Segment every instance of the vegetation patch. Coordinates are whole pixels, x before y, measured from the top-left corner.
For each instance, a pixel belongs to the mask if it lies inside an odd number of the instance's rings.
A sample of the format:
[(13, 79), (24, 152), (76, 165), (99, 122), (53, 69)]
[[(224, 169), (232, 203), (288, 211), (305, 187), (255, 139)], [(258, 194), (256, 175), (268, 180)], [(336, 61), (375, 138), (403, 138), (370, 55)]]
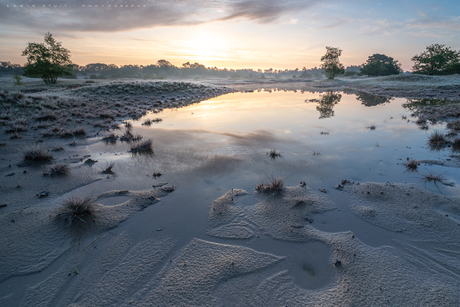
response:
[(152, 142), (154, 142), (150, 139), (149, 139), (142, 142), (137, 142), (132, 144), (130, 148), (130, 152), (134, 154), (144, 154), (148, 153), (152, 154), (153, 153)]
[(281, 154), (275, 150), (269, 150), (271, 151), (267, 152), (267, 155), (273, 160), (279, 157), (281, 157)]
[(82, 226), (89, 225), (94, 222), (96, 211), (96, 203), (94, 198), (89, 196), (83, 197), (76, 196), (72, 196), (65, 200), (60, 204), (60, 208), (56, 210), (55, 216), (55, 220), (59, 221), (68, 227)]
[(268, 180), (267, 182), (263, 182), (257, 185), (255, 189), (256, 191), (261, 192), (274, 192), (279, 193), (283, 190), (285, 182), (284, 178), (275, 176), (271, 176)]
[(24, 160), (35, 161), (49, 161), (53, 160), (53, 155), (48, 152), (47, 150), (40, 146), (32, 146), (23, 150), (23, 156)]
[(48, 176), (62, 175), (66, 175), (70, 173), (70, 168), (68, 164), (64, 164), (60, 163), (61, 164), (54, 164), (45, 168), (43, 175)]

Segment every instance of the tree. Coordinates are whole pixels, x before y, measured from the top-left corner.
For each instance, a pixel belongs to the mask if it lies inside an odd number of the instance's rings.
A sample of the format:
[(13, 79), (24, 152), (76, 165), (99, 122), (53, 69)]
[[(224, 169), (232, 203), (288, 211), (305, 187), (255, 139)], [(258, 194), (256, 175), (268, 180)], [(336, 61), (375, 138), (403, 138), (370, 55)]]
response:
[(446, 45), (434, 44), (427, 47), (426, 46), (426, 50), (418, 55), (416, 55), (411, 59), (414, 63), (412, 68), (414, 73), (421, 74), (434, 75), (438, 75), (455, 73), (460, 71), (460, 52), (453, 50), (449, 47), (444, 47)]
[(56, 83), (57, 78), (66, 75), (72, 75), (73, 64), (70, 60), (70, 51), (67, 49), (62, 47), (60, 42), (56, 42), (51, 33), (48, 32), (44, 37), (44, 43), (28, 43), (27, 48), (23, 51), (22, 56), (27, 56), (27, 63), (24, 68), (24, 76), (39, 77), (47, 84), (52, 84)]
[(338, 48), (331, 47), (327, 46), (326, 48), (327, 50), (326, 54), (322, 57), (321, 58), (321, 62), (322, 60), (323, 64), (321, 64), (321, 68), (323, 68), (328, 79), (334, 79), (335, 76), (339, 74), (343, 74), (344, 72), (344, 68), (343, 64), (340, 63), (339, 58), (341, 55), (342, 50)]
[(398, 61), (394, 59), (383, 54), (374, 54), (371, 56), (369, 56), (366, 62), (361, 69), (361, 73), (365, 75), (372, 76), (379, 76), (396, 75), (402, 72), (401, 65)]

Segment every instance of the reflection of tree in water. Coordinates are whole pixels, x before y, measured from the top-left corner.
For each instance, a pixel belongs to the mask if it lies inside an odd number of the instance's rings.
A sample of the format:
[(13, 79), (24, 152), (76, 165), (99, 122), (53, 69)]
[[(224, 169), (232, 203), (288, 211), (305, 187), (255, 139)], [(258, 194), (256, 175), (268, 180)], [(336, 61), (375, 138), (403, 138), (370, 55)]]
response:
[[(408, 98), (406, 103), (403, 103), (402, 106), (406, 109), (412, 112), (412, 116), (418, 118), (414, 121), (420, 126), (420, 128), (425, 130), (428, 129), (427, 121), (429, 121), (433, 124), (441, 122), (450, 122), (448, 118), (458, 118), (460, 115), (460, 101), (454, 101), (439, 99), (416, 99)], [(448, 126), (451, 130), (453, 128), (449, 126), (453, 124), (453, 123)], [(460, 129), (453, 129), (455, 130), (460, 130)]]
[(393, 100), (393, 98), (389, 97), (382, 96), (378, 96), (363, 92), (358, 92), (356, 95), (357, 100), (361, 101), (363, 105), (367, 107), (376, 106), (380, 104), (388, 103), (389, 102)]
[(307, 102), (315, 102), (319, 104), (316, 108), (320, 113), (320, 115), (319, 119), (328, 118), (329, 118), (335, 115), (334, 114), (333, 107), (341, 100), (342, 96), (342, 95), (338, 93), (334, 93), (331, 89), (324, 94), (320, 96), (320, 99), (313, 99), (305, 101)]
[(407, 98), (407, 102), (402, 104), (403, 107), (409, 110), (414, 112), (419, 111), (428, 106), (442, 106), (453, 105), (457, 105), (460, 101), (452, 101), (440, 99), (432, 99), (422, 98), (424, 99)]

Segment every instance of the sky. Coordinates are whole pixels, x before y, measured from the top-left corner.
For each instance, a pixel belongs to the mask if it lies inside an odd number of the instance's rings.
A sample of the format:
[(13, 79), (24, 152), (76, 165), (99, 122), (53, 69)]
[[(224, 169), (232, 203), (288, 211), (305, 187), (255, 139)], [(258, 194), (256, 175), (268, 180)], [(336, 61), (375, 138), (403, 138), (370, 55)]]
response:
[(44, 35), (48, 32), (66, 48), (71, 51), (71, 60), (77, 64), (101, 63), (121, 65), (132, 64), (144, 65), (153, 64), (163, 58), (180, 67), (184, 62), (199, 63), (212, 67), (268, 69), (296, 69), (319, 67), (327, 46), (338, 47), (343, 51), (340, 60), (345, 66), (362, 64), (374, 53), (387, 54), (402, 63), (402, 69), (410, 71), (413, 64), (411, 58), (432, 44), (443, 44), (460, 51), (460, 0), (387, 0), (383, 1), (365, 0), (90, 0), (22, 0), (0, 0), (0, 60), (24, 65), (26, 59), (20, 55), (29, 42), (43, 42)]

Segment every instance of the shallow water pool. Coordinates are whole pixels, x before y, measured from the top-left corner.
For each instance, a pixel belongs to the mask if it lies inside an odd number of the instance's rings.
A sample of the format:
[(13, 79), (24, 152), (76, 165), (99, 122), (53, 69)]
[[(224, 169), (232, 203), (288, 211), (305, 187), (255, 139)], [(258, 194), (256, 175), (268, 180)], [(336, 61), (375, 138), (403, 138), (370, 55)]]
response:
[[(154, 140), (155, 160), (159, 163), (158, 168), (168, 172), (181, 172), (195, 169), (196, 174), (205, 171), (209, 183), (215, 177), (221, 180), (231, 173), (246, 185), (255, 185), (261, 180), (274, 176), (285, 178), (286, 184), (295, 185), (304, 180), (312, 188), (331, 190), (343, 179), (359, 181), (418, 183), (430, 191), (452, 195), (460, 195), (456, 184), (459, 178), (456, 172), (441, 166), (421, 164), (417, 172), (407, 172), (404, 164), (408, 159), (425, 160), (449, 159), (450, 151), (431, 152), (427, 146), (428, 137), (433, 129), (442, 129), (441, 125), (431, 125), (429, 131), (421, 130), (408, 110), (402, 106), (408, 100), (400, 98), (391, 99), (362, 93), (356, 94), (329, 91), (317, 92), (294, 90), (259, 89), (254, 91), (233, 93), (182, 108), (167, 110), (160, 114), (149, 114), (132, 124), (136, 131)], [(436, 185), (422, 181), (422, 174), (427, 172), (442, 174), (452, 186)], [(159, 118), (163, 121), (148, 126), (142, 125), (145, 120)], [(282, 155), (272, 160), (267, 153), (273, 149)]]

